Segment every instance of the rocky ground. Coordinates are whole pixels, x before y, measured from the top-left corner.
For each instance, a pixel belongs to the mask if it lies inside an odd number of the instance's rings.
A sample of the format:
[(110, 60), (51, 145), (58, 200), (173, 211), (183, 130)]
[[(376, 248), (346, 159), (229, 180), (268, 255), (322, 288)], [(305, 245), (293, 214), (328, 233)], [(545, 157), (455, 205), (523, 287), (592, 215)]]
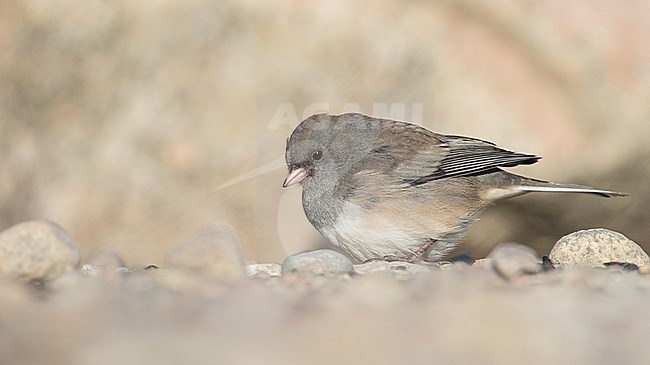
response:
[(117, 254), (106, 251), (81, 264), (78, 245), (60, 226), (48, 221), (31, 221), (18, 224), (0, 234), (0, 356), (3, 364), (200, 364), (388, 363), (575, 364), (647, 363), (650, 352), (645, 342), (650, 334), (650, 269), (648, 255), (621, 234), (603, 229), (580, 231), (560, 239), (548, 257), (540, 258), (527, 246), (511, 243), (500, 244), (487, 258), (474, 261), (463, 256), (452, 262), (421, 264), (376, 261), (357, 265), (336, 251), (318, 250), (289, 256), (283, 263), (247, 263), (235, 234), (227, 224), (211, 224), (169, 251), (164, 263), (143, 268), (127, 267)]

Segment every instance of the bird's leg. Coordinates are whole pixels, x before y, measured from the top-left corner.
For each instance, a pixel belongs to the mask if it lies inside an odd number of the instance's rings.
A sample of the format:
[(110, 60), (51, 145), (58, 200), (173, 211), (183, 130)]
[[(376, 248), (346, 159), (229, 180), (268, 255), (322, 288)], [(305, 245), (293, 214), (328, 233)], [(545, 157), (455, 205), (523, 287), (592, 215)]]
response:
[(428, 261), (424, 258), (424, 256), (429, 249), (436, 241), (432, 239), (428, 239), (426, 243), (413, 252), (413, 254), (406, 259), (407, 262), (412, 263), (416, 263), (424, 261)]

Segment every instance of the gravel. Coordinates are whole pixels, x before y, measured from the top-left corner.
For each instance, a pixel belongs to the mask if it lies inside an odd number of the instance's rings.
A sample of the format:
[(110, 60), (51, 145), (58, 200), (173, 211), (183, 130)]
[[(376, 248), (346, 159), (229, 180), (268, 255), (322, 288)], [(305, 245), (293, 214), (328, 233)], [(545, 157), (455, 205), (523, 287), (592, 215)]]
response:
[[(507, 243), (497, 246), (487, 258), (478, 259), (471, 266), (466, 262), (423, 264), (375, 261), (354, 265), (342, 254), (327, 249), (290, 255), (283, 263), (242, 263), (241, 247), (235, 248), (235, 234), (223, 224), (208, 226), (180, 246), (171, 249), (164, 266), (143, 268), (128, 267), (113, 254), (82, 264), (49, 281), (28, 282), (20, 275), (0, 277), (0, 356), (6, 364), (64, 363), (69, 364), (170, 364), (251, 363), (255, 364), (420, 363), (542, 364), (553, 362), (580, 364), (648, 363), (650, 349), (644, 343), (650, 335), (650, 273), (630, 261), (639, 255), (633, 249), (630, 256), (612, 256), (595, 261), (594, 266), (564, 266), (544, 270), (536, 253), (523, 245)], [(37, 236), (21, 235), (23, 241), (40, 241)], [(601, 261), (612, 259), (623, 263), (600, 265)], [(21, 232), (43, 232), (29, 229)]]

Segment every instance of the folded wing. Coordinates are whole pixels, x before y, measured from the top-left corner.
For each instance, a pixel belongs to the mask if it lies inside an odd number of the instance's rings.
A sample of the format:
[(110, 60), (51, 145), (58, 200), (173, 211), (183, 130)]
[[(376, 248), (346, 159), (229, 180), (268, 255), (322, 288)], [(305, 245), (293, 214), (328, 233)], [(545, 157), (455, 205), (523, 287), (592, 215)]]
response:
[(431, 181), (452, 177), (469, 176), (485, 173), (492, 172), (501, 167), (510, 167), (522, 164), (533, 164), (541, 158), (534, 155), (514, 152), (499, 148), (495, 144), (478, 139), (459, 136), (452, 136), (436, 134), (432, 132), (413, 124), (392, 122), (383, 126), (383, 133), (389, 133), (383, 138), (379, 138), (380, 143), (374, 147), (368, 159), (368, 167), (377, 169), (390, 167), (390, 171), (383, 171), (391, 174), (402, 183), (407, 183), (413, 186), (424, 184)]

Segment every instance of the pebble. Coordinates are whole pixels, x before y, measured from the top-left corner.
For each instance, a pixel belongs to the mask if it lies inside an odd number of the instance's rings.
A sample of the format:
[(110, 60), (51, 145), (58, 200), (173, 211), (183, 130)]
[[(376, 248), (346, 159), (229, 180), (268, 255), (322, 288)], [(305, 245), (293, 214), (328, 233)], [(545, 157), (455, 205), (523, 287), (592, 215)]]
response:
[(338, 252), (327, 249), (320, 249), (322, 250), (309, 251), (288, 256), (284, 261), (282, 265), (282, 273), (284, 274), (293, 272), (308, 273), (320, 275), (334, 275), (350, 273), (354, 271), (354, 267), (350, 259)]
[(81, 269), (80, 272), (85, 275), (90, 276), (98, 276), (102, 274), (105, 270), (103, 266), (91, 264), (84, 264)]
[(33, 220), (19, 223), (0, 233), (0, 274), (26, 281), (49, 281), (75, 269), (78, 265), (80, 260), (80, 249), (78, 245), (64, 229), (55, 223), (45, 220)]
[(170, 249), (166, 256), (165, 266), (179, 267), (190, 269), (213, 279), (226, 280), (240, 279), (246, 277), (246, 273), (244, 269), (245, 263), (242, 247), (236, 234), (230, 225), (223, 223), (214, 223), (201, 228), (186, 241)]
[(161, 288), (178, 293), (184, 293), (188, 295), (195, 295), (199, 297), (211, 297), (216, 296), (223, 292), (223, 287), (219, 285), (215, 285), (215, 281), (200, 272), (182, 267), (167, 267), (156, 270), (146, 271), (139, 271), (128, 277), (127, 282), (130, 287), (140, 287), (141, 290), (148, 290), (154, 292), (159, 292)]
[(574, 232), (559, 239), (549, 254), (550, 260), (559, 268), (598, 267), (605, 267), (606, 263), (614, 262), (621, 263), (630, 263), (642, 267), (650, 262), (650, 258), (646, 252), (637, 244), (623, 235), (617, 232), (605, 229), (591, 229)]
[(276, 277), (282, 275), (282, 265), (275, 263), (267, 263), (265, 264), (250, 264), (245, 267), (246, 274), (250, 277)]
[(491, 258), (482, 258), (484, 259), (479, 259), (475, 261), (472, 265), (472, 267), (476, 268), (492, 270), (493, 266), (493, 261), (495, 261)]
[(87, 276), (94, 277), (103, 276), (108, 279), (118, 278), (120, 274), (123, 274), (133, 270), (127, 268), (121, 256), (113, 251), (108, 250), (104, 250), (95, 255), (86, 263), (81, 267), (80, 272)]
[(397, 261), (392, 261), (374, 260), (376, 261), (371, 261), (360, 264), (354, 265), (354, 269), (355, 273), (364, 275), (376, 273), (388, 273), (393, 277), (400, 279), (407, 279), (412, 277), (419, 273), (426, 272), (430, 272), (432, 268), (422, 265), (413, 263)]
[(102, 250), (89, 259), (87, 263), (92, 265), (99, 266), (105, 268), (113, 268), (122, 267), (126, 266), (124, 261), (122, 257), (117, 253), (113, 251), (109, 250)]
[(517, 276), (537, 273), (543, 270), (536, 253), (532, 248), (516, 243), (502, 243), (493, 249), (489, 256), (492, 260), (492, 268), (499, 274), (505, 278), (509, 279)]

